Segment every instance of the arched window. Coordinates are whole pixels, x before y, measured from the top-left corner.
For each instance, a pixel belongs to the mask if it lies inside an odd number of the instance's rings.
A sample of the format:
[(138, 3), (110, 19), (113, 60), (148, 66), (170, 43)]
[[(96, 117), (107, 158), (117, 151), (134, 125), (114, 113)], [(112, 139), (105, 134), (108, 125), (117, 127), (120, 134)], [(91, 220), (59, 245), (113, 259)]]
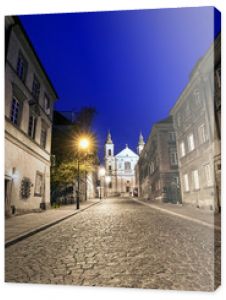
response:
[(108, 150), (108, 155), (111, 156), (112, 152), (111, 153), (111, 149)]
[(125, 162), (124, 167), (125, 167), (125, 171), (127, 171), (131, 170), (131, 162)]

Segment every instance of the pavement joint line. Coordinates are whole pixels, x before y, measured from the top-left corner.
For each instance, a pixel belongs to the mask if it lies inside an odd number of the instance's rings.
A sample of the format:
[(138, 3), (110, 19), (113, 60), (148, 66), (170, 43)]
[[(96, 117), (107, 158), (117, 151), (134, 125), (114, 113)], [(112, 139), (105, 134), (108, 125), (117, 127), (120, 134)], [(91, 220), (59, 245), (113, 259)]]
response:
[(194, 218), (187, 216), (174, 212), (171, 211), (163, 208), (158, 207), (152, 204), (146, 203), (142, 201), (135, 199), (132, 200), (138, 203), (142, 204), (149, 207), (163, 212), (166, 213), (177, 216), (178, 217), (182, 218), (186, 220), (192, 221), (192, 222), (200, 224), (208, 227), (217, 230), (221, 231), (221, 227), (214, 224), (210, 224), (204, 221), (198, 220)]
[(99, 204), (103, 201), (97, 201), (99, 202), (92, 203), (88, 206), (84, 208), (77, 210), (71, 214), (65, 216), (61, 218), (47, 224), (42, 225), (31, 230), (23, 233), (5, 242), (5, 248), (7, 248), (12, 245), (16, 244), (16, 243), (25, 239), (35, 234), (51, 227), (79, 213), (84, 211), (89, 208), (97, 204)]

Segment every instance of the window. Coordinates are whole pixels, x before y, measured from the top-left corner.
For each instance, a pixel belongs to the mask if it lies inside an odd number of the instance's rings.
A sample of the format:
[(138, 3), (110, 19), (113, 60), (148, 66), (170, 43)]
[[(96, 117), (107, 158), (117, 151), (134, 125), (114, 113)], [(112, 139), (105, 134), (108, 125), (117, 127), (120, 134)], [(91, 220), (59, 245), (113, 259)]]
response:
[(184, 176), (184, 188), (185, 192), (188, 192), (189, 190), (189, 185), (188, 176), (186, 173)]
[(43, 177), (42, 173), (38, 172), (36, 173), (35, 186), (34, 194), (37, 196), (41, 196), (43, 191)]
[(13, 124), (18, 125), (19, 123), (19, 118), (20, 108), (20, 104), (18, 100), (14, 97), (13, 98), (11, 106), (11, 113), (10, 118)]
[(204, 167), (205, 176), (206, 182), (206, 186), (211, 186), (212, 184), (212, 177), (210, 164), (206, 164)]
[(188, 103), (186, 103), (184, 109), (184, 113), (185, 117), (188, 117), (190, 113), (190, 107)]
[(187, 139), (188, 141), (188, 150), (189, 152), (193, 150), (194, 150), (195, 146), (194, 148), (194, 138), (193, 134), (190, 134)]
[(170, 155), (170, 162), (171, 166), (177, 166), (178, 162), (177, 157), (177, 153), (175, 152), (171, 152)]
[(200, 93), (198, 89), (197, 88), (194, 92), (194, 99), (196, 104), (199, 105), (200, 103)]
[(110, 164), (108, 168), (109, 170), (110, 172), (112, 170), (112, 166)]
[(176, 136), (175, 132), (169, 132), (169, 140), (172, 142), (176, 141)]
[(221, 86), (221, 67), (219, 67), (216, 71), (216, 75), (218, 87), (220, 88)]
[(21, 52), (19, 52), (17, 63), (17, 74), (22, 81), (24, 82), (26, 78), (27, 70), (27, 66), (28, 66), (27, 62)]
[(150, 175), (152, 175), (153, 174), (155, 170), (155, 166), (153, 160), (150, 164), (149, 169)]
[(33, 139), (35, 139), (36, 127), (37, 119), (35, 115), (33, 114), (31, 114), (29, 118), (28, 131), (28, 135)]
[(157, 180), (155, 184), (155, 190), (158, 191), (161, 189), (160, 180)]
[(129, 162), (125, 162), (124, 167), (125, 165), (125, 171), (130, 171), (131, 169), (131, 163)]
[(50, 100), (46, 94), (45, 93), (44, 100), (44, 109), (47, 115), (50, 115)]
[(32, 88), (32, 94), (35, 99), (38, 100), (40, 92), (40, 84), (36, 76), (34, 75), (33, 83)]
[(181, 125), (181, 114), (179, 113), (177, 113), (177, 126), (180, 127)]
[(47, 128), (43, 123), (42, 125), (41, 132), (40, 142), (41, 148), (42, 146), (45, 150), (47, 138)]
[(199, 140), (200, 144), (201, 144), (207, 141), (206, 128), (205, 124), (201, 124), (203, 125), (199, 126), (198, 131), (199, 136)]
[(110, 190), (112, 187), (112, 182), (109, 182), (109, 186), (108, 186)]
[(199, 179), (198, 170), (193, 170), (195, 171), (192, 171), (193, 184), (194, 190), (198, 190), (200, 187), (199, 183)]
[(108, 155), (111, 156), (111, 149), (108, 150)]
[(181, 142), (180, 145), (180, 149), (181, 157), (185, 156), (185, 146), (184, 142)]

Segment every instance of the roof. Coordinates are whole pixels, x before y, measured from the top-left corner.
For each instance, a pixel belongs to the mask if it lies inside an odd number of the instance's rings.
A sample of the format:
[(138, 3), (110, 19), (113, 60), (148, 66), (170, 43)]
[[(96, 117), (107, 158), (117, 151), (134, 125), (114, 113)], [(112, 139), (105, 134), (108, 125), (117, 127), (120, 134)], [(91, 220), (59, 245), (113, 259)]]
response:
[(166, 123), (172, 123), (173, 119), (172, 116), (168, 116), (168, 117), (162, 120), (161, 120), (155, 124), (153, 125), (156, 125)]
[(47, 80), (55, 95), (58, 100), (59, 97), (49, 77), (40, 59), (37, 54), (37, 53), (32, 44), (29, 37), (24, 28), (18, 16), (12, 16), (15, 22), (15, 24), (18, 24), (28, 43), (32, 51), (38, 62)]
[(67, 118), (65, 118), (67, 117), (60, 112), (55, 110), (54, 109), (53, 116), (53, 124), (56, 125), (73, 125), (71, 121)]
[(139, 156), (129, 148), (128, 147), (126, 144), (126, 148), (121, 151), (115, 156), (116, 158), (121, 157), (136, 157), (138, 158)]

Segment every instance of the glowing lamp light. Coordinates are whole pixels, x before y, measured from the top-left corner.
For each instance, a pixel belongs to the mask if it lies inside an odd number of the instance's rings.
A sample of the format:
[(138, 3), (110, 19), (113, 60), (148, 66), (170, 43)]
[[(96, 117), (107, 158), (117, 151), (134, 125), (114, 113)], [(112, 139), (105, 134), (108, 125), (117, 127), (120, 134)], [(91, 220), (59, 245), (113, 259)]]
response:
[(105, 176), (105, 174), (106, 172), (104, 167), (101, 167), (99, 170), (99, 175), (100, 177)]
[(105, 180), (107, 184), (111, 182), (111, 177), (110, 176), (106, 176)]
[(88, 139), (86, 138), (81, 138), (79, 141), (79, 148), (83, 150), (89, 149), (88, 148), (90, 143)]

